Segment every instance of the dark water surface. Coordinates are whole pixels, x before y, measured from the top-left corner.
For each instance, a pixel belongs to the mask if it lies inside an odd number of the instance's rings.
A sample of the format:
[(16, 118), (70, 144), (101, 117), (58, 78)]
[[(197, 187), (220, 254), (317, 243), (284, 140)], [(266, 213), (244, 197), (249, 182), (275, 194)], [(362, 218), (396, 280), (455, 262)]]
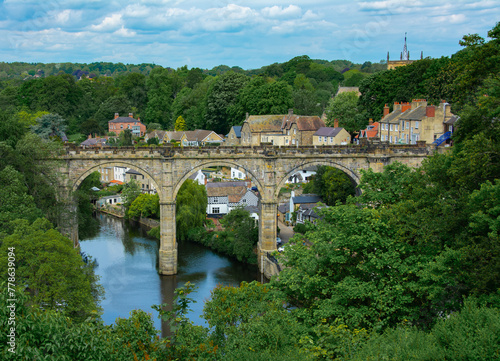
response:
[[(82, 251), (96, 259), (98, 263), (96, 273), (101, 277), (100, 282), (106, 290), (106, 298), (101, 304), (104, 311), (102, 318), (106, 324), (114, 323), (117, 317), (127, 318), (133, 309), (141, 309), (152, 314), (156, 329), (162, 330), (162, 325), (151, 305), (165, 303), (172, 304), (172, 299), (175, 288), (183, 286), (187, 282), (195, 283), (198, 288), (191, 296), (197, 302), (191, 305), (192, 311), (189, 315), (190, 320), (199, 325), (205, 325), (204, 320), (200, 318), (205, 300), (209, 299), (211, 290), (219, 284), (237, 286), (243, 281), (260, 280), (261, 276), (256, 266), (249, 266), (219, 255), (200, 245), (191, 242), (179, 243), (178, 248), (178, 274), (174, 276), (160, 276), (157, 272), (159, 241), (147, 236), (146, 231), (137, 225), (103, 214), (98, 214), (99, 230), (96, 236), (80, 242)], [(163, 334), (167, 332), (163, 324)]]

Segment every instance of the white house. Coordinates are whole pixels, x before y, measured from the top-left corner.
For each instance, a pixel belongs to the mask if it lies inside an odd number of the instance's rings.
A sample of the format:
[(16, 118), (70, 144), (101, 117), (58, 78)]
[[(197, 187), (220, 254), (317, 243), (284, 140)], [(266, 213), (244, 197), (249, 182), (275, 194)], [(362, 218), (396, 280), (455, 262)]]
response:
[(122, 200), (121, 195), (110, 195), (112, 196), (107, 196), (99, 198), (96, 202), (96, 206), (99, 208), (103, 207), (108, 204), (111, 205), (118, 204), (122, 203)]
[(239, 169), (231, 167), (231, 179), (244, 179), (246, 178), (246, 174), (239, 170)]
[(244, 181), (234, 181), (232, 182), (217, 182), (207, 183), (206, 185), (208, 201), (207, 210), (207, 215), (210, 215), (214, 216), (227, 214), (233, 209), (239, 206), (257, 206), (259, 197), (255, 192), (248, 188), (250, 186), (250, 182)]
[(199, 170), (188, 178), (196, 182), (200, 185), (205, 185), (206, 176), (205, 175), (201, 170)]
[(125, 174), (130, 168), (114, 166), (114, 180), (120, 181), (121, 182), (125, 182)]

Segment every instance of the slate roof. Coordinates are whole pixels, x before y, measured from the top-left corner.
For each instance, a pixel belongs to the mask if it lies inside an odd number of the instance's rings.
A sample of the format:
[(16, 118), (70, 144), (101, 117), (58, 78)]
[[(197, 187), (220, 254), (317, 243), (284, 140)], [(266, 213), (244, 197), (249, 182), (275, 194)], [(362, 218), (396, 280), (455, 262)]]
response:
[(321, 127), (313, 134), (316, 136), (321, 136), (334, 137), (340, 133), (340, 131), (344, 128), (336, 127), (338, 128), (328, 127)]
[(418, 107), (412, 110), (404, 112), (400, 118), (402, 120), (422, 120), (425, 116), (426, 118), (426, 107), (424, 106), (418, 106)]
[(319, 195), (312, 194), (308, 194), (310, 195), (305, 195), (293, 197), (293, 202), (294, 204), (313, 203), (317, 203), (321, 201), (321, 197), (317, 196)]
[(244, 181), (239, 181), (235, 182), (212, 182), (206, 184), (207, 196), (210, 197), (219, 197), (228, 196), (229, 202), (234, 203), (238, 202), (241, 198), (247, 191), (247, 183)]
[(169, 140), (181, 141), (180, 140), (184, 132), (178, 131), (166, 131), (165, 133), (167, 136)]
[(107, 122), (110, 123), (134, 123), (136, 122), (144, 125), (140, 120), (130, 117), (120, 117), (111, 120)]
[(98, 144), (105, 145), (107, 144), (107, 140), (104, 138), (90, 138), (81, 143), (80, 144), (80, 145), (85, 146), (93, 146)]
[(139, 172), (132, 169), (128, 169), (130, 170), (126, 171), (126, 174), (130, 174), (141, 175), (143, 174)]
[(285, 129), (290, 129), (293, 123), (297, 123), (297, 128), (301, 131), (315, 131), (322, 127), (326, 126), (324, 122), (320, 117), (316, 116), (308, 116), (292, 115), (287, 118), (283, 127)]
[(459, 118), (458, 116), (454, 115), (452, 116), (448, 119), (444, 121), (444, 124), (453, 125)]
[(166, 132), (164, 131), (159, 130), (155, 130), (147, 134), (147, 135), (149, 139), (153, 138), (157, 137), (155, 138), (163, 139), (164, 136)]
[(190, 131), (184, 131), (185, 136), (186, 134), (186, 139), (189, 141), (196, 141), (200, 142), (202, 141), (210, 135), (210, 134), (214, 132), (210, 130), (202, 130), (196, 129), (198, 130)]
[(399, 117), (402, 113), (401, 109), (400, 108), (393, 110), (393, 111), (381, 119), (381, 122), (384, 123), (391, 123), (391, 122), (395, 123), (399, 123)]
[(285, 115), (251, 115), (245, 121), (249, 126), (251, 133), (260, 132), (275, 132), (282, 133), (281, 126)]
[[(241, 132), (242, 126), (233, 126), (232, 129), (233, 129), (235, 134), (237, 138), (241, 138)], [(227, 137), (229, 135), (228, 133)]]

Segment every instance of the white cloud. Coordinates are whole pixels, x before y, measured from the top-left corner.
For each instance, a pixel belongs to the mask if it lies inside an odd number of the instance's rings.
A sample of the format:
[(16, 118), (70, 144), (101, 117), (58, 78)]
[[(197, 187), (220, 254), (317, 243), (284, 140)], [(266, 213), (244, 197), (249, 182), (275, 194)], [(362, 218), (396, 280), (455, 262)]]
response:
[(116, 14), (112, 14), (109, 16), (105, 17), (103, 21), (100, 24), (91, 26), (91, 29), (97, 31), (106, 31), (113, 30), (115, 29), (123, 26), (122, 16), (121, 14), (115, 13)]
[(130, 30), (125, 28), (123, 25), (121, 28), (113, 33), (115, 35), (125, 37), (132, 37), (136, 35), (136, 32)]
[(295, 5), (289, 5), (288, 7), (284, 8), (280, 6), (274, 6), (270, 7), (266, 7), (261, 10), (262, 14), (267, 17), (271, 18), (292, 17), (296, 17), (300, 16), (302, 12), (301, 8)]

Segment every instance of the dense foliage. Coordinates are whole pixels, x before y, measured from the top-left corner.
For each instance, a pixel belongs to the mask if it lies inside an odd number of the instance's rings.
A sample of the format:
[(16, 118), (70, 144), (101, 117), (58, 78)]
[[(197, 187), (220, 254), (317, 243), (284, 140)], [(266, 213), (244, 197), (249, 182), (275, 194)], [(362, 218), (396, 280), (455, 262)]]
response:
[[(232, 125), (241, 125), (245, 118), (245, 114), (286, 114), (291, 107), (295, 114), (310, 115), (321, 115), (330, 99), (344, 79), (345, 72), (347, 85), (357, 85), (368, 75), (383, 70), (386, 64), (356, 64), (346, 61), (332, 61), (314, 60), (306, 56), (300, 56), (280, 64), (276, 63), (259, 69), (245, 71), (240, 68), (221, 66), (211, 70), (189, 69), (185, 66), (177, 69), (165, 68), (151, 64), (130, 65), (106, 63), (78, 64), (67, 63), (55, 64), (0, 63), (0, 111), (6, 112), (11, 117), (30, 119), (41, 111), (52, 114), (43, 123), (44, 129), (52, 129), (49, 135), (65, 130), (71, 140), (83, 141), (88, 134), (106, 134), (109, 120), (113, 119), (115, 112), (125, 116), (131, 112), (147, 125), (152, 124), (160, 125), (163, 129), (210, 129), (225, 135)], [(56, 116), (66, 120), (63, 128), (51, 124), (57, 124)], [(183, 124), (175, 124), (177, 119), (184, 119)]]
[(223, 230), (217, 231), (207, 231), (205, 227), (194, 228), (189, 231), (187, 236), (191, 240), (202, 244), (218, 252), (235, 258), (242, 262), (254, 264), (258, 261), (255, 250), (258, 240), (258, 226), (255, 220), (251, 217), (249, 212), (245, 210), (241, 207), (237, 207), (231, 211), (220, 220)]
[(336, 205), (338, 203), (336, 202), (345, 203), (348, 197), (355, 195), (355, 186), (352, 180), (342, 171), (336, 168), (325, 166), (319, 166), (316, 171), (316, 173), (309, 182), (304, 185), (304, 193), (312, 193), (320, 196), (325, 204), (332, 206)]

